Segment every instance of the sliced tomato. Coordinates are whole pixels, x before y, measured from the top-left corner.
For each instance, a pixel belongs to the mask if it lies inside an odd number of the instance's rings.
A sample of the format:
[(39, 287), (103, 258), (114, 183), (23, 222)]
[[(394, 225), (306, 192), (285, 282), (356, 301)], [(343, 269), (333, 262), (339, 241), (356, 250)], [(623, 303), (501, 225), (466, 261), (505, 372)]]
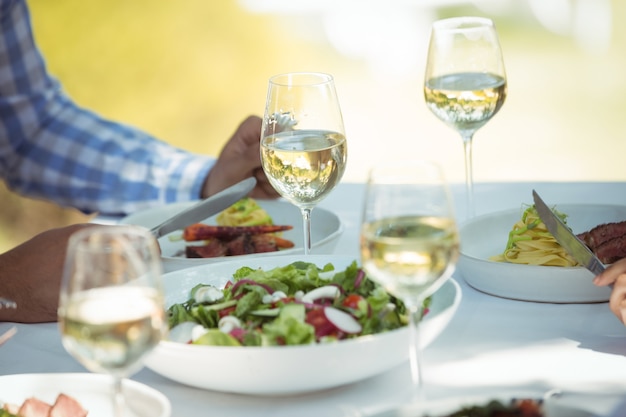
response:
[(364, 297), (358, 294), (349, 294), (349, 295), (345, 297), (342, 303), (342, 306), (352, 309), (357, 310), (359, 309), (359, 305), (362, 301), (366, 301)]
[(306, 315), (305, 321), (309, 324), (313, 326), (315, 330), (316, 339), (318, 340), (323, 337), (332, 336), (340, 338), (342, 334), (332, 322), (330, 322), (324, 313), (324, 308), (315, 308), (308, 311)]
[(372, 309), (369, 303), (366, 298), (358, 294), (350, 294), (346, 296), (342, 302), (342, 306), (350, 312), (355, 318), (370, 317), (372, 313)]

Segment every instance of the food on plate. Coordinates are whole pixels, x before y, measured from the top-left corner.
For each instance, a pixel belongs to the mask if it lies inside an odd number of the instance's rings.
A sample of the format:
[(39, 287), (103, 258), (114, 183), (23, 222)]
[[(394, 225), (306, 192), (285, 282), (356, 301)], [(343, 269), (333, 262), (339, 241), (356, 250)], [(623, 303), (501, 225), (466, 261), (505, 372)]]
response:
[(257, 201), (249, 197), (245, 197), (232, 205), (228, 208), (217, 215), (216, 220), (217, 225), (224, 226), (247, 226), (272, 225), (273, 221), (270, 215), (259, 205)]
[(493, 400), (484, 405), (465, 406), (458, 410), (445, 416), (435, 416), (438, 417), (543, 417), (542, 400), (526, 399), (513, 399), (508, 404), (497, 400)]
[(256, 253), (273, 252), (294, 247), (293, 241), (277, 236), (275, 233), (292, 229), (294, 226), (286, 225), (242, 226), (217, 226), (198, 223), (189, 226), (184, 229), (182, 237), (186, 242), (204, 241), (202, 245), (187, 245), (185, 250), (186, 258), (207, 258), (242, 255)]
[(295, 246), (293, 242), (282, 237), (282, 232), (293, 229), (293, 225), (274, 225), (271, 217), (254, 199), (247, 197), (240, 200), (218, 214), (215, 225), (200, 223), (193, 224), (185, 228), (180, 236), (170, 235), (170, 241), (182, 240), (196, 243), (186, 245), (184, 250), (176, 255), (189, 258), (210, 258), (251, 254), (258, 253), (274, 252), (284, 249), (290, 249)]
[[(490, 257), (490, 260), (500, 262), (507, 262), (521, 264), (551, 266), (559, 266), (566, 267), (577, 266), (578, 262), (560, 245), (548, 230), (536, 211), (534, 204), (525, 209), (521, 215), (521, 219), (514, 224), (509, 234), (507, 243), (505, 249), (501, 254)], [(566, 224), (567, 215), (555, 209), (551, 210)]]
[(209, 284), (198, 284), (190, 290), (190, 298), (186, 301), (169, 307), (170, 340), (186, 343), (233, 346), (256, 346), (301, 345), (330, 342), (393, 330), (405, 326), (408, 321), (407, 312), (402, 302), (390, 295), (380, 286), (367, 278), (355, 261), (343, 270), (337, 270), (329, 263), (320, 268), (313, 263), (297, 262), (267, 270), (244, 267), (237, 269), (224, 288), (218, 288)]
[(232, 239), (242, 235), (255, 235), (280, 232), (283, 231), (290, 230), (294, 227), (290, 225), (275, 225), (253, 226), (217, 226), (197, 223), (186, 227), (183, 232), (182, 238), (187, 242), (194, 241), (205, 240), (214, 238), (223, 239)]
[[(493, 261), (533, 265), (556, 266), (578, 266), (579, 264), (556, 240), (548, 230), (536, 211), (534, 204), (524, 210), (520, 220), (514, 224), (509, 236), (504, 252), (488, 258)], [(601, 224), (577, 235), (603, 263), (610, 264), (626, 257), (626, 221)], [(566, 224), (567, 215), (553, 208), (553, 212)]]
[(49, 404), (37, 398), (33, 397), (27, 398), (21, 405), (13, 404), (4, 404), (0, 412), (0, 417), (85, 417), (88, 413), (76, 399), (66, 394), (60, 393), (53, 404)]
[(610, 264), (626, 257), (626, 221), (616, 222), (601, 224), (587, 231), (577, 235), (594, 253), (603, 263)]

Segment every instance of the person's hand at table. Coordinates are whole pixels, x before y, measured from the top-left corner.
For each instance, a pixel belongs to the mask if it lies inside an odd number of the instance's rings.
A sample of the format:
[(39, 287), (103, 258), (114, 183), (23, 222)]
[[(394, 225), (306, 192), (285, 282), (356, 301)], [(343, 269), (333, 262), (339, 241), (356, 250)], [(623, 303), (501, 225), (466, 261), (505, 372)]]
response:
[(78, 224), (54, 229), (40, 233), (31, 239), (0, 255), (0, 295), (17, 302), (17, 309), (0, 308), (0, 322), (7, 321), (27, 323), (48, 322), (56, 321), (60, 287), (63, 273), (63, 268), (68, 240), (71, 234), (85, 227), (95, 226), (90, 224)]
[(224, 147), (204, 183), (202, 193), (203, 198), (210, 196), (240, 181), (252, 176), (257, 179), (257, 185), (250, 194), (251, 197), (260, 198), (275, 198), (279, 196), (269, 182), (261, 166), (260, 151), (260, 136), (262, 121), (258, 116), (249, 116), (239, 126), (233, 135)]
[(605, 286), (613, 284), (613, 287), (610, 298), (609, 303), (610, 310), (626, 325), (626, 258), (612, 264), (602, 273), (594, 278), (594, 284), (600, 286)]

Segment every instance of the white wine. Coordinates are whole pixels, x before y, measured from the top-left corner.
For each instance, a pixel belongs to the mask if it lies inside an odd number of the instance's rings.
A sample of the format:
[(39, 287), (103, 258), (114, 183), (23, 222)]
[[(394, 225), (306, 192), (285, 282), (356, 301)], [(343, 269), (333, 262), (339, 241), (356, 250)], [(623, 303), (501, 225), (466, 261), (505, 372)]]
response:
[(133, 373), (141, 367), (143, 356), (159, 343), (163, 335), (165, 315), (161, 298), (154, 289), (128, 286), (111, 288), (97, 288), (74, 294), (59, 310), (59, 320), (63, 343), (66, 349), (88, 369), (95, 372), (105, 372), (122, 376)]
[(313, 207), (320, 201), (337, 185), (344, 173), (347, 159), (347, 144), (344, 135), (336, 132), (317, 130), (300, 130), (283, 132), (264, 138), (261, 144), (262, 161), (264, 170), (268, 177), (270, 182), (280, 195), (299, 207)]
[(426, 104), (433, 113), (441, 120), (461, 132), (466, 131), (472, 132), (477, 130), (493, 117), (503, 105), (506, 95), (506, 81), (503, 77), (487, 73), (467, 73), (451, 74), (426, 80), (424, 91)]
[(403, 300), (415, 299), (429, 295), (433, 283), (447, 275), (457, 262), (459, 247), (459, 239), (454, 219), (442, 217), (408, 216), (388, 218), (364, 224), (361, 236), (361, 254), (363, 266), (369, 277), (379, 283), (390, 293)]

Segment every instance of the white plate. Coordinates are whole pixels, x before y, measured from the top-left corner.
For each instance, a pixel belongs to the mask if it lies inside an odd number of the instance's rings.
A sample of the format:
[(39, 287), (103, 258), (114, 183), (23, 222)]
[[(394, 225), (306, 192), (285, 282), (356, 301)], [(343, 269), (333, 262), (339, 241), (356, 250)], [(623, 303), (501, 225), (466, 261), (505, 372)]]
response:
[[(511, 402), (510, 398), (503, 399), (502, 397), (454, 397), (427, 401), (419, 404), (403, 406), (368, 415), (371, 417), (435, 417), (448, 415), (457, 411), (463, 407), (473, 406), (477, 405), (482, 406), (487, 404), (493, 399), (499, 400), (504, 404)], [(592, 412), (568, 405), (562, 404), (557, 400), (547, 400), (543, 406), (543, 410), (545, 417), (595, 417)]]
[[(184, 384), (207, 389), (244, 394), (273, 395), (291, 394), (324, 389), (354, 382), (379, 374), (407, 360), (408, 356), (408, 330), (404, 328), (377, 335), (371, 335), (330, 344), (299, 346), (247, 347), (232, 347), (189, 345), (166, 341), (161, 342), (147, 359), (146, 365), (157, 373)], [(267, 269), (287, 265), (293, 262), (305, 260), (321, 266), (331, 262), (339, 271), (355, 260), (351, 256), (311, 255), (307, 257), (300, 255), (250, 259), (194, 267), (165, 274), (164, 279), (167, 306), (188, 300), (190, 288), (199, 283), (208, 283), (218, 286), (224, 285), (238, 268), (244, 266)], [(460, 288), (454, 280), (449, 280), (434, 295), (429, 312), (422, 323), (420, 338), (422, 348), (431, 343), (447, 325), (458, 307), (461, 297)]]
[[(77, 400), (88, 413), (89, 417), (110, 417), (114, 414), (112, 406), (112, 377), (100, 374), (80, 373), (50, 373), (46, 374), (20, 374), (0, 376), (0, 401), (15, 404), (22, 404), (28, 397), (35, 397), (52, 405), (57, 397), (61, 392)], [(125, 379), (123, 383), (123, 391), (128, 405), (137, 417), (169, 417), (171, 413), (171, 406), (169, 401), (162, 393), (136, 381)]]
[[(592, 282), (593, 274), (583, 267), (565, 267), (524, 265), (490, 261), (489, 257), (502, 253), (506, 245), (509, 233), (514, 225), (521, 217), (522, 209), (512, 209), (477, 217), (464, 223), (461, 227), (461, 254), (458, 270), (469, 285), (483, 292), (501, 297), (527, 301), (562, 303), (604, 302), (609, 299), (610, 291), (609, 287), (597, 287)], [(626, 206), (586, 204), (557, 204), (556, 209), (568, 215), (567, 224), (576, 233), (581, 233), (603, 223), (626, 220)]]
[[(180, 235), (180, 230), (159, 238), (164, 266), (166, 272), (197, 265), (241, 259), (247, 259), (252, 256), (257, 257), (297, 254), (303, 252), (303, 224), (302, 216), (298, 208), (283, 200), (256, 200), (261, 207), (268, 212), (276, 225), (292, 225), (293, 229), (282, 233), (283, 238), (291, 240), (295, 244), (294, 248), (273, 252), (260, 254), (212, 258), (203, 258), (189, 259), (184, 257), (185, 242), (181, 240), (175, 241), (170, 240), (169, 236)], [(338, 238), (343, 230), (343, 226), (338, 216), (331, 212), (322, 208), (315, 208), (311, 215), (312, 224), (311, 237), (313, 253), (318, 254), (332, 253)], [(132, 224), (151, 228), (159, 224), (168, 218), (196, 203), (197, 202), (185, 202), (183, 203), (175, 203), (134, 213), (120, 220), (124, 224)], [(209, 224), (215, 224), (215, 216), (202, 222)]]

